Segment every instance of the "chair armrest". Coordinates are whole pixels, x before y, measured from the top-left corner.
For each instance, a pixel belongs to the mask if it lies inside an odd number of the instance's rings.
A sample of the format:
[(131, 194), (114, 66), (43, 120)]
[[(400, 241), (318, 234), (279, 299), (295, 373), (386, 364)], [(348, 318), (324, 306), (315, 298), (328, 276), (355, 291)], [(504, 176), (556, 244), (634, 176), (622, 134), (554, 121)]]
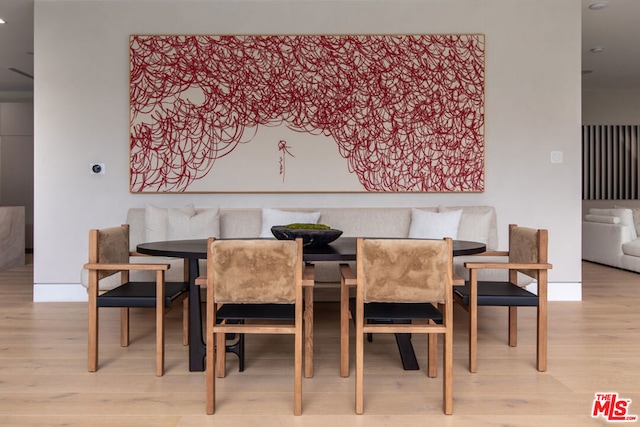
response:
[(465, 279), (460, 276), (454, 273), (453, 273), (452, 277), (454, 286), (463, 286), (465, 283)]
[(302, 278), (302, 286), (305, 287), (313, 287), (315, 283), (315, 266), (312, 264), (305, 264), (303, 271)]
[(508, 256), (510, 252), (506, 251), (486, 251), (484, 252), (472, 255), (470, 255), (474, 257), (491, 256)]
[(149, 271), (166, 270), (170, 268), (170, 264), (141, 264), (121, 263), (123, 264), (115, 263), (84, 263), (84, 268), (88, 270), (145, 270)]
[(465, 262), (465, 267), (469, 269), (506, 269), (519, 270), (552, 269), (552, 264), (548, 263), (511, 263), (507, 262), (503, 263), (493, 263), (471, 262)]
[(349, 264), (341, 264), (339, 265), (341, 277), (344, 279), (344, 282), (346, 286), (356, 286), (356, 277), (354, 273)]

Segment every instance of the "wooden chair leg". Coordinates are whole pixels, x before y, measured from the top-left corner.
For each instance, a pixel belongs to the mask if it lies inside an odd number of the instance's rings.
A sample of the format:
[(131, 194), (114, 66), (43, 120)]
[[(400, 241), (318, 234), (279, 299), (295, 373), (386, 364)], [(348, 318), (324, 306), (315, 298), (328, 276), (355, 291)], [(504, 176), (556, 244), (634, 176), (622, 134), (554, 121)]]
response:
[(183, 345), (188, 347), (189, 343), (189, 297), (186, 297), (183, 301), (183, 310), (182, 314), (183, 322)]
[(543, 372), (547, 371), (547, 319), (546, 306), (543, 308), (539, 307), (537, 317), (538, 315), (537, 334), (537, 370)]
[(164, 341), (165, 337), (164, 330), (164, 325), (165, 309), (164, 304), (165, 296), (164, 271), (158, 271), (156, 281), (156, 376), (163, 376), (164, 370)]
[(341, 279), (340, 310), (340, 377), (349, 377), (349, 288), (344, 283), (344, 278)]
[(302, 376), (303, 370), (302, 366), (303, 362), (303, 337), (302, 328), (296, 327), (298, 330), (295, 335), (294, 356), (294, 415), (298, 416), (302, 414)]
[[(226, 347), (220, 347), (216, 353), (216, 336), (215, 332), (216, 314), (214, 299), (213, 286), (208, 286), (206, 292), (207, 292), (206, 313), (206, 326), (205, 330), (206, 342), (206, 361), (205, 363), (206, 377), (205, 385), (206, 389), (206, 414), (214, 414), (215, 410), (215, 399), (216, 357), (220, 352), (224, 358), (226, 351)], [(223, 344), (224, 346), (224, 337)]]
[[(216, 339), (213, 330), (213, 326), (209, 326), (207, 334), (206, 361), (206, 414), (214, 414), (215, 410), (215, 379), (216, 375), (215, 370), (216, 362), (215, 364), (216, 354)], [(221, 352), (224, 356), (224, 351)]]
[[(216, 362), (216, 374), (218, 378), (224, 378), (226, 375), (226, 333), (222, 332), (218, 332), (216, 335), (215, 344), (218, 348), (218, 356)], [(224, 324), (227, 321), (223, 321)]]
[(538, 281), (538, 294), (539, 302), (537, 312), (537, 370), (543, 372), (547, 371), (547, 340), (548, 328), (547, 319), (548, 315), (547, 306), (548, 291), (547, 278), (548, 273), (546, 269), (539, 272)]
[(128, 347), (130, 342), (130, 327), (129, 318), (130, 310), (127, 306), (126, 308), (120, 308), (120, 345), (123, 347)]
[(437, 365), (438, 343), (438, 334), (432, 333), (428, 335), (428, 377), (433, 378), (437, 377)]
[(99, 317), (95, 294), (92, 298), (91, 294), (89, 297), (88, 324), (88, 372), (96, 372), (98, 364), (98, 319)]
[[(428, 376), (432, 378), (437, 377), (437, 370), (438, 348), (438, 334), (428, 334)], [(438, 309), (444, 314), (445, 304), (438, 304)], [(436, 324), (431, 320), (428, 322), (431, 324)]]
[(312, 378), (314, 374), (313, 359), (313, 354), (314, 350), (313, 345), (313, 288), (307, 286), (304, 290), (304, 310), (303, 314), (304, 320), (304, 349), (305, 347), (304, 356), (304, 374), (305, 378)]
[(517, 306), (509, 306), (509, 327), (508, 338), (509, 346), (513, 347), (517, 347)]
[(443, 373), (443, 410), (445, 414), (449, 415), (453, 413), (453, 328), (449, 326), (447, 333), (445, 333), (444, 346), (443, 354), (444, 352)]
[(477, 315), (476, 310), (473, 310), (473, 316), (470, 311), (470, 320), (469, 343), (469, 371), (473, 373), (477, 373)]
[[(363, 398), (363, 375), (364, 371), (363, 367), (364, 359), (364, 340), (363, 323), (364, 325), (363, 313), (356, 313), (356, 356), (355, 354), (356, 362), (355, 373), (356, 379), (356, 395), (355, 397), (356, 405), (355, 414), (363, 414), (364, 410)], [(359, 310), (360, 306), (356, 309)]]

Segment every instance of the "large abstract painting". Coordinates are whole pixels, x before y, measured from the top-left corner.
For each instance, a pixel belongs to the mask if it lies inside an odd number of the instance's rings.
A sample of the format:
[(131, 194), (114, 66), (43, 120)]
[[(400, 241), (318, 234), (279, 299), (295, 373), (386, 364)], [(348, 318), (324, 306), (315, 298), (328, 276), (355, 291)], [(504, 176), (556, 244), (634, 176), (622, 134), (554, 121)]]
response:
[(485, 47), (483, 35), (326, 35), (300, 36), (134, 35), (130, 37), (130, 192), (484, 192), (484, 127)]

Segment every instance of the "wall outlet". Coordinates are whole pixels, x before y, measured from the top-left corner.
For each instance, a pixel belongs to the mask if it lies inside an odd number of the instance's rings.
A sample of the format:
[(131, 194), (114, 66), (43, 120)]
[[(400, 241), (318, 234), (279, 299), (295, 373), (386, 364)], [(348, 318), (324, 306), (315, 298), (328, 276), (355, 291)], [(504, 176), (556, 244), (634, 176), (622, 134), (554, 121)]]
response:
[(105, 174), (105, 164), (103, 163), (91, 163), (90, 166), (90, 172), (92, 175), (99, 174)]

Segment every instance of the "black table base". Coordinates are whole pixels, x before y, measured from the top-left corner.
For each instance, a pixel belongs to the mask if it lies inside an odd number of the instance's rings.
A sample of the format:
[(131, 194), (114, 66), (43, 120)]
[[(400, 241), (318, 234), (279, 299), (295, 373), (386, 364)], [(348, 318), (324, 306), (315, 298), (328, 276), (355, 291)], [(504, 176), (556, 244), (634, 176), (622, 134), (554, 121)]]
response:
[(395, 336), (397, 345), (403, 366), (404, 370), (419, 370), (419, 365), (411, 341), (411, 334), (405, 333), (396, 333)]
[(195, 280), (199, 275), (199, 260), (195, 258), (189, 258), (189, 284), (190, 288), (189, 303), (189, 371), (204, 371), (205, 367), (206, 346), (203, 335), (201, 298), (200, 293), (200, 287), (196, 285)]

